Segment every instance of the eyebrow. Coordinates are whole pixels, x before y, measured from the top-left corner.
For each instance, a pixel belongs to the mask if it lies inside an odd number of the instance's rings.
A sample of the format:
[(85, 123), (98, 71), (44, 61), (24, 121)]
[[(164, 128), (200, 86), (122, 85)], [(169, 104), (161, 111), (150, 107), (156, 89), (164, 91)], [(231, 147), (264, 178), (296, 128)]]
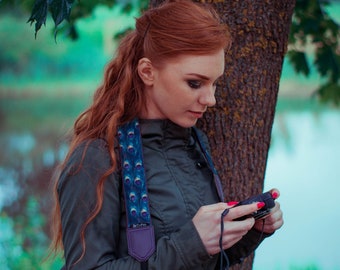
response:
[[(208, 80), (206, 81), (211, 80), (210, 78), (204, 75), (203, 75), (196, 73), (190, 73), (186, 75), (195, 76), (196, 76), (202, 79), (203, 80)], [(220, 78), (224, 75), (222, 73), (221, 76), (219, 76), (216, 80), (222, 79)]]
[(210, 80), (210, 78), (204, 75), (199, 74), (195, 73), (190, 73), (186, 75), (195, 76), (196, 76), (204, 80)]

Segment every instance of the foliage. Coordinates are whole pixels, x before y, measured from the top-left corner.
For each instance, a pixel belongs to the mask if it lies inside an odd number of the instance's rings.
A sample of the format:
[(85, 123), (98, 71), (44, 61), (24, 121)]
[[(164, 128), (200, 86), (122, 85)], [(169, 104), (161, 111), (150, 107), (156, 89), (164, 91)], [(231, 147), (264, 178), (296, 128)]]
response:
[[(340, 38), (339, 25), (327, 14), (326, 7), (330, 6), (330, 1), (310, 0), (297, 0), (296, 4), (294, 17), (292, 23), (290, 35), (290, 49), (288, 53), (288, 57), (296, 71), (297, 72), (309, 76), (313, 67), (317, 70), (321, 77), (325, 80), (316, 93), (323, 102), (331, 102), (340, 106)], [(313, 65), (309, 64), (307, 55), (311, 49), (313, 52)]]
[[(27, 14), (3, 14), (0, 18), (0, 61), (0, 89), (5, 91), (12, 96), (18, 94), (16, 89), (22, 92), (23, 86), (26, 91), (31, 89), (30, 94), (39, 92), (45, 95), (54, 94), (50, 92), (57, 87), (57, 93), (70, 93), (72, 89), (80, 91), (85, 88), (88, 91), (93, 91), (101, 77), (103, 68), (108, 58), (112, 53), (112, 48), (116, 45), (110, 37), (117, 29), (112, 27), (105, 33), (94, 30), (103, 27), (108, 24), (110, 17), (119, 15), (120, 28), (132, 23), (131, 17), (120, 15), (120, 9), (109, 11), (103, 8), (95, 10), (95, 16), (77, 22), (77, 28), (81, 34), (76, 43), (61, 33), (58, 34), (58, 44), (51, 37), (53, 31), (52, 18), (47, 19), (47, 27), (39, 32), (38, 38), (34, 39), (30, 25), (24, 23), (27, 18)], [(98, 16), (106, 16), (108, 19), (98, 20)], [(66, 82), (73, 82), (72, 88)]]
[(46, 23), (46, 21), (48, 10), (50, 10), (53, 19), (56, 27), (64, 20), (69, 20), (71, 9), (72, 3), (73, 5), (74, 0), (36, 0), (33, 7), (32, 13), (27, 22), (34, 23), (35, 21), (35, 32), (37, 33), (41, 27), (41, 25)]
[(39, 203), (35, 197), (29, 197), (29, 198), (24, 206), (24, 213), (15, 217), (9, 217), (4, 210), (0, 217), (0, 226), (2, 234), (0, 234), (0, 241), (1, 245), (0, 254), (0, 260), (2, 269), (7, 270), (35, 269), (37, 270), (60, 269), (62, 262), (60, 257), (53, 259), (47, 259), (46, 254), (46, 248), (48, 245), (49, 239), (42, 229), (46, 223), (45, 216), (39, 211)]
[[(76, 28), (75, 23), (77, 20), (91, 15), (96, 7), (101, 5), (104, 6), (111, 7), (119, 5), (122, 6), (122, 11), (125, 13), (129, 13), (134, 10), (145, 10), (148, 6), (148, 0), (100, 0), (96, 1), (88, 0), (77, 1), (71, 0), (36, 0), (32, 3), (33, 0), (27, 0), (32, 5), (26, 4), (21, 4), (24, 9), (31, 10), (31, 15), (28, 20), (28, 23), (35, 24), (35, 34), (36, 36), (41, 27), (41, 26), (46, 24), (47, 17), (49, 11), (53, 19), (55, 27), (55, 38), (58, 29), (67, 33), (71, 39), (78, 39), (78, 32)], [(5, 0), (3, 5), (8, 7), (19, 6), (14, 4), (9, 0)], [(63, 21), (67, 21), (68, 22), (62, 26)]]
[[(340, 106), (340, 62), (339, 25), (327, 14), (326, 9), (330, 4), (330, 0), (297, 0), (289, 40), (290, 47), (287, 56), (294, 68), (296, 72), (308, 77), (311, 73), (311, 69), (315, 69), (324, 80), (323, 84), (317, 90), (315, 94), (324, 102), (331, 102)], [(35, 32), (37, 33), (43, 24), (45, 24), (48, 11), (51, 13), (55, 26), (55, 36), (59, 25), (59, 29), (64, 31), (73, 39), (78, 39), (78, 32), (75, 26), (75, 22), (79, 19), (90, 15), (98, 5), (105, 5), (111, 7), (115, 5), (123, 5), (123, 11), (127, 13), (136, 8), (142, 10), (148, 7), (148, 0), (102, 0), (98, 1), (86, 0), (79, 1), (69, 0), (35, 0), (34, 4), (29, 0), (25, 5), (25, 9), (31, 4), (32, 12), (28, 22), (35, 23)], [(308, 55), (311, 49), (312, 53), (313, 62), (309, 64)], [(68, 23), (61, 26), (62, 21), (68, 21)], [(8, 6), (11, 1), (5, 0)]]

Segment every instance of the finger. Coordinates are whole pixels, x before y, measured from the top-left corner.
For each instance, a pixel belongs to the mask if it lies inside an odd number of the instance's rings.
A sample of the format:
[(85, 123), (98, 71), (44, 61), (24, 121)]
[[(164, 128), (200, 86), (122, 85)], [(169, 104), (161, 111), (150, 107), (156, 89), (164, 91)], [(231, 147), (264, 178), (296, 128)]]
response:
[[(271, 212), (270, 214), (263, 218), (267, 227), (270, 226), (274, 226), (276, 224), (282, 224), (279, 226), (282, 226), (283, 222), (283, 214), (278, 204), (276, 207), (276, 210)], [(258, 222), (256, 222), (257, 224), (262, 224), (262, 220), (260, 223)], [(275, 227), (277, 227), (276, 225)]]
[(279, 202), (275, 201), (275, 204), (273, 208), (269, 210), (271, 211), (266, 215), (258, 219), (259, 220), (267, 219), (271, 217), (273, 215), (278, 211), (280, 211), (282, 215), (282, 213), (280, 207), (280, 206)]
[(275, 199), (279, 198), (280, 194), (279, 190), (275, 188), (274, 188), (269, 191), (271, 194), (273, 199)]
[(235, 201), (231, 201), (226, 203), (223, 202), (207, 205), (202, 206), (201, 209), (202, 211), (207, 212), (216, 212), (220, 213), (226, 209), (232, 208), (233, 207), (239, 203), (240, 202)]
[(227, 206), (229, 206), (229, 208), (233, 207), (239, 203), (238, 201), (229, 201), (228, 203), (227, 201)]
[(220, 202), (220, 203), (211, 204), (209, 205), (205, 205), (201, 207), (201, 211), (206, 212), (220, 212), (226, 209), (226, 208), (230, 208), (230, 206), (229, 206), (225, 203), (224, 202)]
[(280, 206), (278, 202), (276, 202), (276, 204), (274, 208), (273, 208), (271, 212), (266, 218), (266, 222), (270, 224), (270, 223), (274, 223), (278, 220), (283, 219), (283, 214), (280, 208)]
[(277, 201), (275, 201), (275, 205), (274, 206), (271, 210), (270, 213), (271, 215), (277, 212), (281, 212), (281, 210), (280, 203)]
[(243, 205), (231, 208), (228, 215), (226, 217), (227, 220), (233, 220), (241, 217), (246, 216), (254, 212), (255, 212), (264, 206), (265, 205), (261, 202), (258, 202), (247, 205)]
[(247, 234), (250, 229), (254, 226), (254, 222), (255, 222), (254, 218), (248, 218), (248, 219), (241, 221), (225, 221), (223, 235), (223, 245), (224, 249), (225, 249), (233, 245), (237, 242), (246, 234)]
[(251, 229), (254, 225), (255, 223), (255, 219), (251, 217), (240, 221), (233, 221), (235, 220), (229, 221), (225, 221), (225, 226), (229, 232), (236, 232), (240, 233), (241, 232), (245, 232), (245, 233)]
[(271, 233), (277, 230), (282, 227), (284, 222), (282, 218), (278, 218), (280, 219), (275, 219), (275, 221), (271, 223), (268, 223), (268, 222), (266, 219), (265, 222), (263, 231), (267, 233)]
[(275, 201), (275, 204), (273, 208), (272, 207), (272, 212), (274, 212), (282, 209), (281, 208), (281, 207), (279, 202), (277, 201)]
[[(229, 248), (241, 240), (243, 236), (239, 235), (231, 235), (233, 236), (224, 237), (223, 239), (222, 246), (224, 250)], [(217, 250), (218, 253), (221, 250)]]

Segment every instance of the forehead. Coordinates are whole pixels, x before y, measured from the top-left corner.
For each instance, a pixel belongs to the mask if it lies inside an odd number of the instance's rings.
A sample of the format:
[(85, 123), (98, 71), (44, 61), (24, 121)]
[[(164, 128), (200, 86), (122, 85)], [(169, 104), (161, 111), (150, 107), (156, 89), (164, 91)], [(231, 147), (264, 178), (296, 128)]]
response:
[(198, 74), (213, 78), (221, 76), (223, 74), (225, 61), (224, 56), (224, 51), (222, 48), (221, 50), (214, 52), (210, 54), (198, 55), (189, 55), (185, 54), (172, 58), (165, 62), (163, 67), (166, 69), (170, 69), (174, 72), (185, 74)]

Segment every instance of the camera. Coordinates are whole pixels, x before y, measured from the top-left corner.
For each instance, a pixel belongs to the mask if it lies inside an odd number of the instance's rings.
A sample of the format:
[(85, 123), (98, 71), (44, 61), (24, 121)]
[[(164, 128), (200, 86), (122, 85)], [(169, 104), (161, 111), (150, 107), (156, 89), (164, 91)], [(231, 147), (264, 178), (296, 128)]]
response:
[(257, 202), (264, 202), (265, 206), (249, 215), (243, 216), (239, 218), (235, 219), (236, 220), (243, 220), (247, 218), (251, 217), (255, 218), (255, 220), (259, 219), (269, 214), (271, 210), (275, 205), (275, 201), (270, 192), (266, 192), (261, 194), (253, 196), (236, 204), (234, 207), (251, 204)]

